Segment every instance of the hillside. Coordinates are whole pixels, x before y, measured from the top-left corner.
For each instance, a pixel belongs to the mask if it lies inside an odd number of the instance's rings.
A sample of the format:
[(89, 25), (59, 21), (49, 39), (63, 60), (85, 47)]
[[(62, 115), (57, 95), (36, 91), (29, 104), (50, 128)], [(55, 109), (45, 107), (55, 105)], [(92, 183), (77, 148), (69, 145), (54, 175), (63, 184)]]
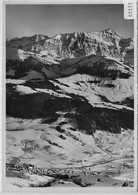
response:
[(6, 41), (6, 112), (7, 116), (6, 125), (6, 142), (7, 182), (9, 186), (32, 187), (63, 186), (79, 186), (83, 187), (90, 186), (133, 186), (134, 172), (134, 113), (134, 44), (132, 38), (125, 39), (116, 31), (112, 29), (106, 29), (100, 32), (89, 33), (83, 32), (79, 32), (60, 34), (50, 37), (43, 35), (36, 35), (29, 37), (16, 38)]

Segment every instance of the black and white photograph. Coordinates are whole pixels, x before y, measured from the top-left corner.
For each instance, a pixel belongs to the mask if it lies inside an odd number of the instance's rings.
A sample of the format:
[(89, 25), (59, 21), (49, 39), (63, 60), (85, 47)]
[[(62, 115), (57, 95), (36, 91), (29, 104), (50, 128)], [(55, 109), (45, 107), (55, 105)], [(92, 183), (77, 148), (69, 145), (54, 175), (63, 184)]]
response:
[(6, 190), (12, 191), (38, 188), (43, 190), (58, 187), (57, 189), (64, 187), (68, 190), (77, 188), (93, 190), (95, 188), (101, 189), (105, 188), (133, 189), (135, 185), (135, 149), (134, 145), (135, 139), (134, 117), (135, 113), (134, 79), (135, 75), (134, 66), (134, 19), (126, 20), (124, 17), (124, 4), (52, 4), (47, 4), (6, 4), (5, 7), (5, 70), (6, 101), (5, 138), (5, 182)]

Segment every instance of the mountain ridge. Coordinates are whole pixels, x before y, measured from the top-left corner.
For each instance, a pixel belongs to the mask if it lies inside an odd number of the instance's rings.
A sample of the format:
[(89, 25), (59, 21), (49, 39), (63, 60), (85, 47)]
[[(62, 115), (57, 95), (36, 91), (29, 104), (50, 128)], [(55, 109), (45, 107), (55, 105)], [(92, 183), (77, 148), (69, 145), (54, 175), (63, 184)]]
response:
[(133, 64), (132, 55), (133, 57), (134, 50), (133, 39), (130, 38), (126, 39), (122, 38), (122, 36), (116, 31), (112, 29), (105, 29), (104, 31), (98, 32), (88, 33), (84, 32), (80, 32), (66, 33), (58, 34), (52, 37), (49, 37), (45, 35), (37, 35), (37, 34), (30, 37), (25, 37), (12, 39), (6, 43), (7, 48), (11, 48), (22, 49), (25, 51), (35, 52), (33, 53), (39, 54), (43, 53), (43, 58), (47, 57), (47, 52), (51, 51), (56, 55), (52, 58), (59, 60), (69, 58), (76, 58), (82, 56), (88, 56), (93, 54), (98, 55), (114, 57), (115, 58), (122, 61), (127, 61), (132, 64)]

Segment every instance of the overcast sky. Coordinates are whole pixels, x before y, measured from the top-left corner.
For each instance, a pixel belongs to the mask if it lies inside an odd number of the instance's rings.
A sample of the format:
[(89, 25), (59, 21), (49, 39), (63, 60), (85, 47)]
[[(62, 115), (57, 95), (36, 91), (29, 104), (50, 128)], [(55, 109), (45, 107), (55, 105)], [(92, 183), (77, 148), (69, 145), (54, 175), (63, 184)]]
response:
[(94, 5), (89, 5), (6, 5), (6, 34), (7, 38), (19, 37), (26, 36), (30, 36), (36, 34), (42, 34), (50, 36), (53, 36), (60, 33), (79, 32), (95, 32), (103, 30), (107, 28), (111, 28), (117, 30), (124, 38), (133, 37), (133, 20), (125, 20), (123, 14), (123, 5)]

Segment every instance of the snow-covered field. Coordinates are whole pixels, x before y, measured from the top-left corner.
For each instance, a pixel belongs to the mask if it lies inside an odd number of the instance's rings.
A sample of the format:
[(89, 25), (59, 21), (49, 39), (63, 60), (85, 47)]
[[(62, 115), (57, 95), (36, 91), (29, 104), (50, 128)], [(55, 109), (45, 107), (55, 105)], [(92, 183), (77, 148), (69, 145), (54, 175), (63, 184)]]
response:
[[(120, 133), (113, 133), (105, 131), (105, 129), (98, 129), (92, 134), (87, 134), (87, 131), (80, 131), (76, 119), (65, 117), (68, 114), (72, 114), (76, 112), (76, 107), (70, 111), (55, 111), (58, 116), (56, 120), (49, 122), (44, 122), (51, 119), (51, 115), (47, 118), (18, 118), (7, 116), (6, 123), (6, 163), (8, 164), (7, 171), (7, 177), (6, 182), (9, 188), (16, 187), (45, 187), (50, 186), (55, 187), (66, 186), (70, 187), (74, 186), (124, 186), (122, 185), (133, 186), (134, 174), (134, 131), (130, 128), (122, 128)], [(41, 98), (43, 98), (43, 93), (49, 99), (55, 99), (56, 101), (61, 98), (68, 101), (75, 101), (78, 99), (82, 102), (89, 102), (87, 103), (93, 107), (102, 108), (113, 111), (125, 110), (132, 113), (134, 108), (128, 104), (129, 101), (133, 101), (133, 76), (126, 78), (119, 78), (113, 79), (109, 77), (102, 78), (95, 76), (91, 76), (87, 74), (76, 74), (60, 78), (45, 80), (42, 74), (37, 72), (38, 71), (31, 70), (27, 75), (18, 79), (7, 79), (6, 82), (8, 87), (9, 98), (22, 98), (23, 102), (27, 95), (32, 96), (42, 94)], [(51, 69), (47, 70), (43, 67), (43, 71), (55, 76)], [(12, 165), (17, 165), (21, 167), (21, 169), (11, 168)], [(27, 165), (33, 166), (32, 170), (24, 168)], [(57, 66), (55, 72), (60, 72), (60, 66)], [(35, 99), (35, 101), (43, 101), (43, 99)], [(53, 68), (51, 64), (49, 68)], [(43, 82), (46, 82), (44, 87)]]
[[(69, 93), (73, 92), (77, 94), (77, 93), (81, 95), (84, 93), (82, 92), (86, 92), (87, 96), (84, 97), (89, 97), (89, 96), (93, 98), (93, 102), (96, 102), (95, 95), (100, 95), (105, 96), (108, 100), (112, 102), (121, 101), (125, 98), (128, 97), (132, 96), (133, 92), (133, 77), (131, 77), (128, 79), (119, 79), (119, 78), (115, 80), (103, 79), (96, 85), (94, 85), (96, 84), (91, 82), (96, 81), (96, 79), (91, 76), (87, 75), (82, 75), (78, 74), (68, 77), (56, 79), (61, 83), (63, 83), (68, 85), (71, 86), (67, 88), (67, 87), (62, 85), (62, 89), (64, 90), (68, 90)], [(105, 85), (109, 84), (114, 85), (110, 88)]]
[[(65, 113), (61, 112), (56, 122), (49, 124), (44, 124), (41, 119), (31, 120), (7, 117), (7, 133), (6, 138), (7, 163), (30, 164), (38, 168), (54, 171), (52, 172), (62, 175), (67, 174), (72, 176), (72, 178), (77, 174), (77, 179), (80, 178), (82, 183), (89, 183), (93, 186), (121, 186), (126, 181), (130, 181), (131, 185), (132, 185), (134, 171), (133, 162), (133, 142), (134, 136), (132, 130), (124, 130), (119, 134), (115, 134), (103, 131), (99, 131), (97, 130), (94, 136), (87, 135), (77, 130), (77, 125), (73, 119), (69, 120), (64, 117)], [(19, 175), (20, 179), (16, 179), (16, 177), (11, 178), (12, 172), (7, 178), (7, 184), (11, 186), (25, 187), (30, 186), (42, 186), (50, 178), (34, 175), (30, 171), (27, 176), (25, 171), (22, 172), (26, 175), (23, 177)], [(51, 186), (59, 186), (64, 184), (68, 186), (75, 186), (75, 179), (64, 179), (63, 183), (55, 178), (53, 173), (51, 175), (55, 183), (51, 182)], [(63, 132), (55, 128), (60, 125)], [(75, 132), (70, 128), (76, 129)], [(67, 181), (72, 183), (68, 185)]]
[[(61, 91), (68, 94), (73, 93), (76, 95), (82, 96), (82, 97), (86, 98), (91, 105), (99, 107), (102, 107), (122, 109), (122, 108), (131, 109), (126, 106), (120, 105), (119, 105), (115, 102), (120, 102), (126, 99), (127, 98), (131, 98), (133, 95), (133, 76), (128, 79), (121, 79), (119, 78), (115, 80), (110, 80), (109, 78), (105, 78), (100, 80), (98, 80), (98, 78), (87, 75), (82, 75), (78, 74), (71, 76), (57, 79), (58, 81), (59, 82), (51, 81), (54, 85), (60, 87)], [(106, 103), (103, 99), (101, 98), (103, 97), (107, 99)], [(108, 85), (112, 85), (109, 88)], [(98, 81), (96, 85), (95, 82)], [(64, 85), (61, 84), (63, 83)]]

